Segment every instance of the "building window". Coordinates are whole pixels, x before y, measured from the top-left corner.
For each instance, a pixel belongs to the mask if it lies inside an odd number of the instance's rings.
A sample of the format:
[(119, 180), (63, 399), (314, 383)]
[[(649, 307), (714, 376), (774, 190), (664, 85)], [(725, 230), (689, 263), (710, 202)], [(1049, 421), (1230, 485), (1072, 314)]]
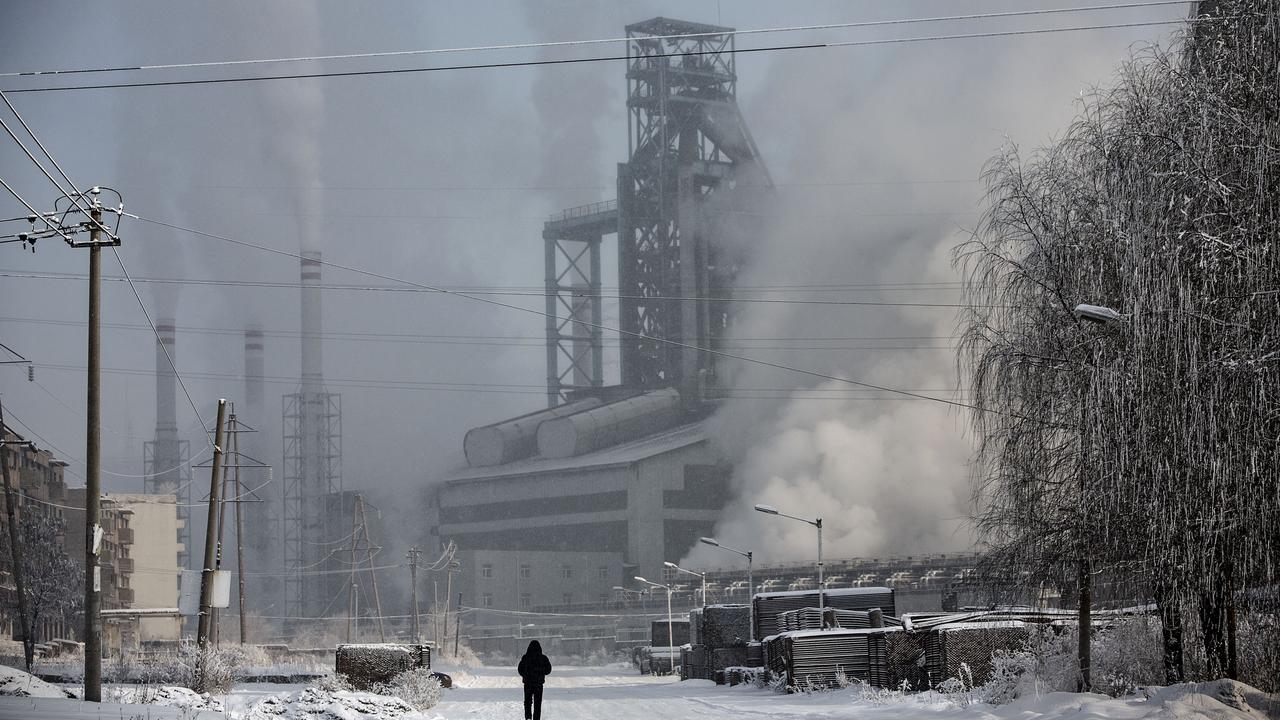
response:
[(564, 593), (562, 596), (562, 601), (564, 605), (568, 605), (572, 603), (573, 597), (571, 593)]
[(569, 565), (562, 565), (560, 569), (561, 570), (560, 574), (562, 579), (568, 579), (572, 578), (572, 567)]
[(493, 607), (493, 595), (486, 593), (481, 596), (481, 605), (484, 607)]
[(519, 568), (519, 575), (521, 579), (531, 579), (531, 566), (527, 564), (521, 564)]
[(602, 605), (606, 605), (609, 601), (609, 595), (606, 593), (602, 593), (598, 595), (598, 602)]
[(520, 593), (519, 603), (521, 608), (527, 608), (531, 607), (531, 597), (530, 593)]
[(490, 564), (485, 564), (481, 566), (481, 578), (493, 578), (493, 566)]
[(609, 577), (608, 566), (598, 566), (598, 577), (601, 579), (608, 579)]

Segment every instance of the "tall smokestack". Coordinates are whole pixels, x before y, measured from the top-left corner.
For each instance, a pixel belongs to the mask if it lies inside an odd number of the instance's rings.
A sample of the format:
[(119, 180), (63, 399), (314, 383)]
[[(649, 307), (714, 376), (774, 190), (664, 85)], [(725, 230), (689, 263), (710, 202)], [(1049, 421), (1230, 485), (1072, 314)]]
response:
[(323, 386), (322, 363), (320, 335), (321, 327), (321, 296), (319, 286), (321, 278), (321, 252), (302, 250), (301, 255), (301, 359), (302, 392), (319, 391)]
[[(175, 337), (175, 320), (171, 318), (158, 318), (156, 326), (157, 336), (155, 360), (156, 364), (156, 418), (155, 441), (159, 444), (177, 444), (176, 395), (176, 378), (171, 361), (176, 362)], [(167, 468), (173, 465), (158, 465), (162, 468)]]
[(244, 330), (244, 367), (245, 399), (250, 421), (256, 425), (263, 423), (264, 381), (264, 355), (263, 332), (259, 323), (249, 323)]

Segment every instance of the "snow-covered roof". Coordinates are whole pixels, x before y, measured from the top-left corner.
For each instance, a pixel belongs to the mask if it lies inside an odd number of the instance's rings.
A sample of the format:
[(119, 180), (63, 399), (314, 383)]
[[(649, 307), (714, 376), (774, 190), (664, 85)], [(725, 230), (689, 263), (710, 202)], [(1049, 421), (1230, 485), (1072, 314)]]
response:
[(501, 465), (473, 468), (463, 468), (444, 477), (443, 482), (454, 482), (554, 472), (572, 471), (611, 466), (626, 465), (706, 441), (708, 437), (702, 422), (687, 424), (629, 442), (573, 457), (561, 458), (545, 458), (537, 456)]

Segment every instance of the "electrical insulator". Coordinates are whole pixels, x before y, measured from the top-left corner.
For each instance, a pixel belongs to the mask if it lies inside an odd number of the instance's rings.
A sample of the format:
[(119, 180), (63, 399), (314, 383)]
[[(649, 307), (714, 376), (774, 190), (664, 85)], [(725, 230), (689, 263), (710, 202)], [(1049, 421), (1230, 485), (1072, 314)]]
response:
[(34, 366), (29, 364), (27, 374), (29, 382), (34, 382), (35, 379), (34, 374)]

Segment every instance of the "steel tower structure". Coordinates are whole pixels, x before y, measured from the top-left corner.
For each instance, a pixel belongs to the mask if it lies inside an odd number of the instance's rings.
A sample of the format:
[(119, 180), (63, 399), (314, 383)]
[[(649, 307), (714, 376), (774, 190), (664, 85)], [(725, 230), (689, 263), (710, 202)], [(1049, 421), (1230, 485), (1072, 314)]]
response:
[(150, 494), (172, 494), (176, 496), (177, 516), (180, 521), (177, 540), (183, 548), (178, 555), (178, 567), (187, 568), (190, 559), (191, 539), (190, 516), (192, 476), (189, 441), (180, 440), (176, 417), (176, 375), (169, 360), (176, 362), (176, 324), (173, 318), (158, 318), (156, 324), (157, 339), (155, 356), (156, 368), (156, 426), (153, 440), (144, 442), (144, 492)]
[(699, 384), (715, 382), (715, 358), (692, 347), (719, 348), (731, 321), (730, 295), (743, 243), (729, 242), (735, 232), (734, 216), (748, 215), (773, 186), (737, 104), (734, 29), (659, 17), (627, 26), (628, 161), (618, 165), (617, 201), (569, 209), (547, 221), (543, 234), (546, 258), (548, 402), (552, 406), (603, 385), (599, 328), (601, 312), (599, 249), (604, 234), (618, 233), (621, 385), (630, 391), (676, 386), (696, 398)]
[(325, 524), (327, 504), (342, 488), (341, 466), (342, 460), (341, 397), (326, 390), (322, 374), (320, 335), (322, 326), (320, 289), (321, 269), (320, 252), (304, 250), (301, 254), (301, 382), (298, 392), (283, 397), (283, 473), (282, 484), (283, 516), (282, 529), (286, 615), (301, 617), (318, 611), (326, 601), (313, 592), (321, 584), (307, 570), (318, 570), (327, 558)]

